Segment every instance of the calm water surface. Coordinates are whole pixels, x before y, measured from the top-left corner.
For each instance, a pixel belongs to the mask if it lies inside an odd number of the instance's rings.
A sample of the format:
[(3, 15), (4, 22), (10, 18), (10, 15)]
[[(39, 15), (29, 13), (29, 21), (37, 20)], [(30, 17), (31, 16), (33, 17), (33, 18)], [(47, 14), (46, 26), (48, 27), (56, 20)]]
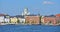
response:
[(3, 25), (5, 26), (0, 26), (0, 32), (60, 32), (60, 26), (51, 26), (39, 25)]

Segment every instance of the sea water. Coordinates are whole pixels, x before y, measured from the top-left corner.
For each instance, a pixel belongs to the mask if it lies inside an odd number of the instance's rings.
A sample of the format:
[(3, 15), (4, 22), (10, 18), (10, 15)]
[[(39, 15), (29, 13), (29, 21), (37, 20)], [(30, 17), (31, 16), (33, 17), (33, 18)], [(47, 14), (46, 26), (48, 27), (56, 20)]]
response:
[(43, 25), (3, 25), (1, 26), (0, 27), (0, 32), (60, 32), (60, 26), (55, 26)]

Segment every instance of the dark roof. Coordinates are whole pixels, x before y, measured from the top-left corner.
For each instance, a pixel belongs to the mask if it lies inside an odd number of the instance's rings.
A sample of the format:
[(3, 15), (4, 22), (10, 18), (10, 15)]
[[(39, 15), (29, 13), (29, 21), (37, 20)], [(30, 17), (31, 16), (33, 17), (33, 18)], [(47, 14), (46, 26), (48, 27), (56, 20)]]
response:
[(0, 14), (0, 16), (4, 16), (6, 14)]
[(10, 16), (10, 18), (13, 18), (17, 16), (15, 16)]
[(20, 15), (16, 15), (17, 18), (24, 18), (24, 16)]
[(28, 16), (36, 16), (38, 15), (31, 14), (29, 15), (25, 15)]
[(57, 16), (50, 15), (48, 16), (43, 16), (46, 17), (55, 17)]
[(10, 16), (7, 14), (0, 14), (0, 16)]

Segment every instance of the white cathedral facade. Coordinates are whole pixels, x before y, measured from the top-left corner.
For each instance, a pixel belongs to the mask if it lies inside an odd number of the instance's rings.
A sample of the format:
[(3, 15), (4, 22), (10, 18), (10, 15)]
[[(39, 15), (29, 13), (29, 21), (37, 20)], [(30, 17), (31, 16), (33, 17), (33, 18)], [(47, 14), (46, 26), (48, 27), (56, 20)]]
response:
[(24, 15), (30, 15), (30, 12), (28, 12), (28, 8), (25, 8), (22, 14), (22, 15), (26, 16)]

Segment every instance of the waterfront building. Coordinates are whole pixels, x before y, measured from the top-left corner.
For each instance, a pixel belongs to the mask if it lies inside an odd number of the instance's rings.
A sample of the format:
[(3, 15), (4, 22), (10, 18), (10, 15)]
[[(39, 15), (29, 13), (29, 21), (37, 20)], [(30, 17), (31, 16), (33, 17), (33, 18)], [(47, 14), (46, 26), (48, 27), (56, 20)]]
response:
[(11, 16), (10, 19), (10, 23), (14, 24), (18, 24), (17, 23), (18, 20), (16, 16)]
[(0, 14), (0, 25), (5, 25), (9, 23), (10, 22), (9, 15), (5, 14)]
[(60, 14), (57, 14), (54, 16), (59, 17), (60, 17)]
[(4, 15), (6, 14), (0, 14), (0, 23), (4, 23)]
[(57, 19), (57, 22), (60, 26), (60, 14), (57, 14), (55, 15)]
[(10, 16), (9, 15), (5, 15), (4, 18), (4, 22), (6, 23), (10, 23)]
[(45, 25), (56, 25), (57, 23), (57, 18), (54, 16), (45, 16), (41, 18), (41, 22)]
[(26, 24), (40, 24), (40, 16), (34, 15), (27, 15), (26, 17), (25, 15)]
[(20, 15), (15, 16), (18, 18), (18, 23), (21, 24), (25, 24), (25, 20), (24, 16)]

